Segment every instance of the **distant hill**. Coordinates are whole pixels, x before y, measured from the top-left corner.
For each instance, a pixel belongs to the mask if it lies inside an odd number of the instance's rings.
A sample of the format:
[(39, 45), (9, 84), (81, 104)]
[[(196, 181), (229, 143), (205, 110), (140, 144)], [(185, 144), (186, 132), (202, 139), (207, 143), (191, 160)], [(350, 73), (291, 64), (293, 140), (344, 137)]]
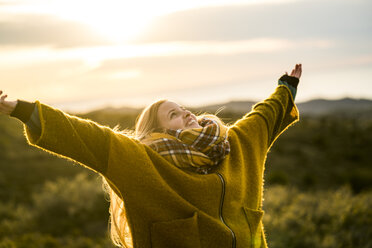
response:
[[(297, 105), (299, 110), (301, 114), (310, 115), (318, 115), (339, 114), (354, 115), (362, 113), (372, 117), (372, 100), (364, 99), (343, 98), (343, 99), (334, 100), (318, 99), (311, 100), (306, 102), (298, 103)], [(190, 108), (192, 111), (202, 113), (202, 112), (215, 113), (221, 111), (225, 112), (244, 113), (249, 112), (254, 104), (258, 102), (248, 101), (230, 101), (230, 102), (205, 106)], [(101, 109), (90, 112), (88, 115), (92, 114), (97, 115), (95, 114), (103, 113), (111, 115), (123, 113), (128, 114), (140, 114), (141, 109), (127, 107), (115, 108), (110, 107), (108, 108)]]
[(299, 111), (305, 114), (318, 115), (341, 113), (349, 112), (349, 114), (371, 111), (372, 113), (372, 100), (365, 99), (361, 99), (343, 98), (344, 99), (335, 100), (317, 99), (302, 103), (298, 104)]
[(103, 112), (107, 114), (117, 114), (121, 113), (132, 114), (137, 114), (142, 110), (138, 108), (127, 107), (123, 106), (124, 107), (113, 108), (115, 107), (108, 107), (101, 109), (94, 110), (86, 114), (99, 114)]
[[(349, 111), (349, 114), (365, 112), (372, 112), (372, 100), (362, 99), (342, 98), (344, 99), (332, 100), (320, 99), (316, 99), (302, 103), (298, 103), (297, 106), (301, 114), (312, 115), (316, 115), (339, 114), (337, 113), (345, 114)], [(219, 109), (219, 108), (224, 107), (224, 111), (231, 112), (236, 112), (240, 113), (249, 111), (256, 102), (248, 101), (233, 101), (223, 104), (205, 106), (200, 108), (204, 110), (213, 113)]]

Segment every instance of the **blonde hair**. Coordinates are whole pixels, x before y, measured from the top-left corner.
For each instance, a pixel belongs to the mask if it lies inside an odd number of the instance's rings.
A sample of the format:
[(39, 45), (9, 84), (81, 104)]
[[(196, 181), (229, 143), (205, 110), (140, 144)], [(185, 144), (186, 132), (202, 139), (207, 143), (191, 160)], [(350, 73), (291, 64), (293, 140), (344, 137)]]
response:
[[(123, 198), (117, 189), (116, 192), (113, 188), (114, 186), (109, 184), (105, 178), (103, 178), (104, 189), (108, 194), (110, 198), (110, 233), (111, 239), (116, 246), (120, 247), (131, 248), (133, 247), (131, 231), (130, 230), (126, 214)], [(158, 120), (158, 110), (161, 104), (167, 101), (163, 99), (155, 102), (146, 107), (141, 113), (137, 119), (134, 132), (126, 130), (122, 131), (118, 131), (118, 126), (114, 128), (114, 131), (119, 132), (132, 138), (139, 140), (141, 140), (153, 132), (157, 129), (160, 128)]]
[(156, 129), (160, 128), (159, 122), (158, 119), (158, 111), (161, 104), (167, 101), (168, 100), (163, 99), (155, 102), (144, 109), (136, 121), (135, 130), (135, 137), (139, 140), (141, 140), (151, 133)]

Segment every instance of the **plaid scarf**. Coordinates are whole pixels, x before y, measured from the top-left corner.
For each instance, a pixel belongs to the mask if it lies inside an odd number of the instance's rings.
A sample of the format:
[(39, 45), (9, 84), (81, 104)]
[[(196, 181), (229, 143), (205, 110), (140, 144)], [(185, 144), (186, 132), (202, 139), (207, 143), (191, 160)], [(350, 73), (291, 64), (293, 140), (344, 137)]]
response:
[(172, 129), (165, 130), (165, 132), (154, 132), (142, 141), (142, 143), (146, 144), (156, 151), (166, 159), (178, 167), (191, 170), (203, 174), (207, 174), (210, 169), (224, 159), (226, 155), (230, 152), (230, 147), (227, 138), (227, 127), (223, 125), (217, 117), (211, 116), (204, 117), (198, 121), (201, 128), (170, 130)]

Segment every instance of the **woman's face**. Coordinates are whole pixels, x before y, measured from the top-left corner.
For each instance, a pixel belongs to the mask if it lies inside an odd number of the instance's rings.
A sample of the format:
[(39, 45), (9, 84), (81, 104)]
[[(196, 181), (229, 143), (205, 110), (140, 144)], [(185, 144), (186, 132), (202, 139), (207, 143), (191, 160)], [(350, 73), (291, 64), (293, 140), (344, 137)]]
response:
[(196, 116), (189, 111), (175, 103), (170, 101), (166, 101), (159, 106), (158, 113), (158, 117), (159, 123), (162, 128), (177, 130), (178, 129), (184, 129), (197, 128), (202, 127), (198, 124)]

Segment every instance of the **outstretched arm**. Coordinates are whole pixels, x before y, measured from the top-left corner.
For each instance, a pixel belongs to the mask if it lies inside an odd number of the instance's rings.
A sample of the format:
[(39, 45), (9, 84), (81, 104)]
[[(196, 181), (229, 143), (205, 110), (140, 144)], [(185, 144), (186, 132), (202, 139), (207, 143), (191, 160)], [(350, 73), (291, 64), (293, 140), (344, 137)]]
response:
[(298, 111), (294, 103), (298, 83), (302, 73), (302, 64), (297, 64), (290, 74), (285, 73), (278, 81), (279, 85), (274, 93), (270, 97), (254, 106), (251, 111), (238, 121), (230, 128), (232, 132), (236, 132), (241, 140), (253, 140), (260, 143), (259, 147), (268, 149), (282, 132), (293, 123), (298, 120)]
[(2, 91), (0, 90), (1, 101), (0, 104), (0, 113), (6, 114), (19, 119), (28, 127), (31, 132), (37, 135), (41, 135), (41, 125), (39, 117), (39, 113), (35, 103), (31, 103), (26, 101), (19, 100), (15, 101), (9, 101), (5, 100), (7, 95), (2, 96)]
[[(69, 115), (60, 110), (51, 107), (37, 102), (33, 103), (22, 101), (10, 101), (6, 100), (7, 95), (3, 95), (3, 91), (0, 91), (0, 109), (1, 113), (20, 119), (25, 124), (25, 131), (28, 142), (32, 145), (62, 157), (71, 159), (95, 171), (105, 174), (107, 167), (109, 154), (110, 144), (112, 136), (119, 136), (114, 131), (107, 127), (98, 124), (92, 121)], [(126, 137), (122, 137), (129, 143), (137, 144)]]

